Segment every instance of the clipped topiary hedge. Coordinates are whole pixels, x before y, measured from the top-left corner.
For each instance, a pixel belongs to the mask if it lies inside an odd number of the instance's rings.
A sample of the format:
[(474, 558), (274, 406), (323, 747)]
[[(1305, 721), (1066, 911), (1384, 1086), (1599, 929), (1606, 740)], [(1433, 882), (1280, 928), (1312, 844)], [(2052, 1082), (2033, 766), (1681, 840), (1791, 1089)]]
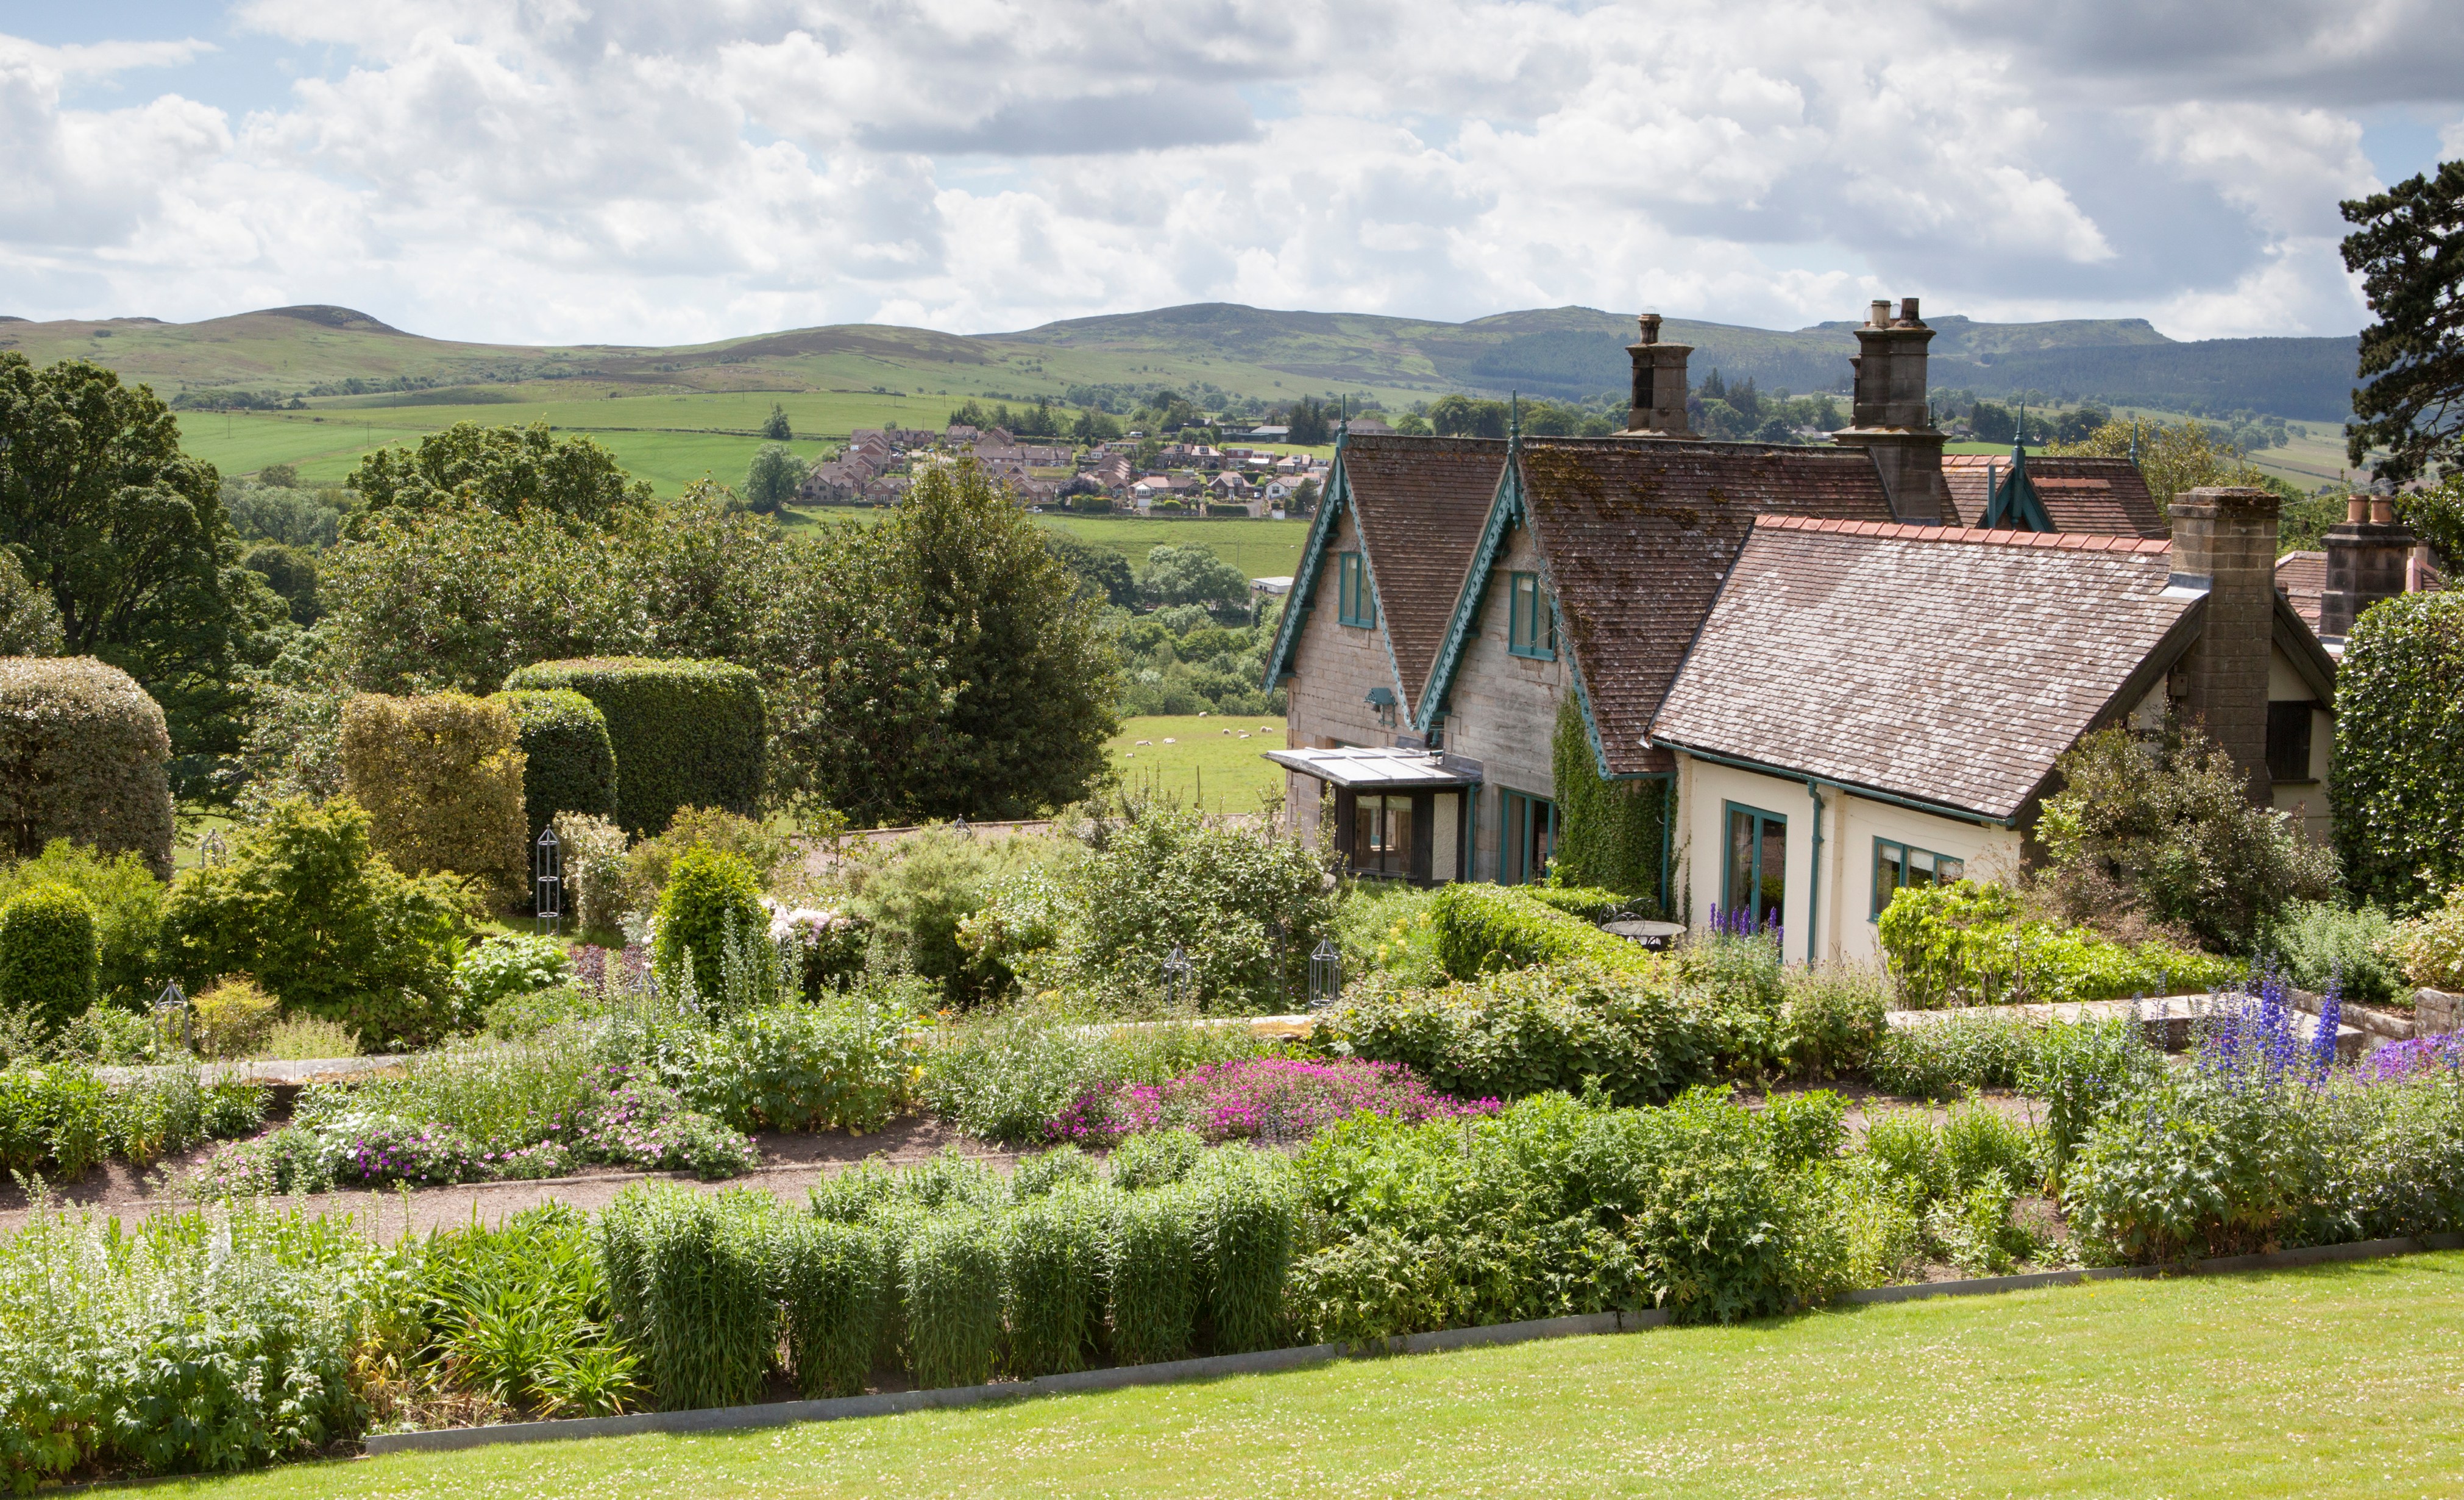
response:
[(576, 813), (613, 821), (618, 809), (618, 766), (605, 717), (590, 699), (570, 689), (542, 690), (517, 689), (496, 695), (515, 719), (524, 759), (523, 796), (529, 838), (534, 844), (558, 813)]
[(2433, 901), (2438, 890), (2464, 882), (2464, 592), (2409, 594), (2373, 605), (2354, 624), (2337, 674), (2334, 774), (2329, 791), (2335, 841), (2348, 891), (2397, 913), (2413, 913)]
[(1592, 887), (1565, 887), (1530, 886), (1520, 888), (1520, 893), (1554, 910), (1596, 925), (1628, 906), (1630, 898), (1615, 891)]
[(128, 673), (92, 658), (0, 658), (0, 835), (15, 857), (34, 857), (53, 839), (67, 838), (109, 853), (137, 851), (162, 879), (170, 876), (174, 822), (166, 767), (171, 748), (162, 709)]
[(346, 792), (370, 815), (372, 843), (398, 870), (418, 872), (449, 871), (481, 879), (503, 895), (520, 893), (529, 879), (522, 796), (524, 766), (515, 720), (504, 705), (455, 692), (411, 698), (362, 694), (343, 708), (341, 744)]
[(1456, 884), (1441, 889), (1431, 902), (1438, 956), (1449, 975), (1465, 981), (1483, 974), (1574, 960), (1587, 960), (1610, 969), (1637, 972), (1656, 967), (1658, 960), (1638, 945), (1610, 935), (1536, 898), (1529, 890), (1475, 884)]
[(765, 719), (759, 685), (752, 671), (724, 662), (637, 658), (586, 658), (533, 664), (508, 675), (506, 691), (569, 689), (591, 700), (605, 716), (620, 775), (617, 821), (635, 836), (657, 835), (682, 806), (714, 806), (752, 816), (763, 783)]
[(0, 908), (0, 1005), (33, 1017), (47, 1037), (87, 1010), (98, 996), (99, 951), (96, 910), (83, 894), (67, 885), (38, 885), (15, 895)]
[(691, 953), (696, 990), (704, 997), (715, 996), (720, 988), (726, 946), (731, 931), (740, 944), (758, 935), (766, 941), (769, 916), (760, 904), (760, 883), (749, 865), (737, 855), (696, 846), (676, 858), (659, 903), (655, 959), (663, 986), (672, 992), (680, 985), (686, 955)]

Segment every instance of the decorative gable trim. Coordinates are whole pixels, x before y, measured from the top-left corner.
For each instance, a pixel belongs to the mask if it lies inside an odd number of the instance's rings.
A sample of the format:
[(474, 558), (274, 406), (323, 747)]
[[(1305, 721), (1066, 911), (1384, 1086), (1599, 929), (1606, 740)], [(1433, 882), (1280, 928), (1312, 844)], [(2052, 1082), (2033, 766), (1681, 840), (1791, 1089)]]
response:
[[(1518, 518), (1528, 518), (1518, 452), (1510, 452), (1456, 603), (1428, 681), (1424, 684), (1412, 720), (1415, 731), (1425, 737), (1442, 713), (1463, 656), (1477, 624), (1481, 603), (1507, 533)], [(1552, 610), (1555, 606), (1552, 579)]]
[(2027, 473), (2025, 449), (2014, 442), (2009, 474), (1998, 474), (1995, 466), (1989, 466), (1987, 504), (1981, 521), (1982, 528), (1990, 530), (2009, 527), (2038, 533), (2050, 533), (2056, 530)]
[(1263, 686), (1269, 692), (1287, 683), (1293, 675), (1292, 665), (1300, 635), (1314, 606), (1316, 587), (1329, 552), (1329, 545), (1345, 511), (1352, 510), (1350, 482), (1346, 467), (1343, 442), (1339, 435), (1331, 469), (1280, 624), (1266, 665)]

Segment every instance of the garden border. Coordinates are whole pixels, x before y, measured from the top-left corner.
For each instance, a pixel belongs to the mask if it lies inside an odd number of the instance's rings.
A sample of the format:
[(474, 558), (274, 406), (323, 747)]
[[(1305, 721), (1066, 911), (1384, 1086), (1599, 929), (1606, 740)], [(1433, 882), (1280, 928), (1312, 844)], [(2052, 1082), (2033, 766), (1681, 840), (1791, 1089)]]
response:
[[(1009, 1382), (740, 1406), (370, 1435), (365, 1441), (365, 1455), (457, 1451), (489, 1445), (666, 1433), (724, 1432), (975, 1405), (1036, 1396), (1102, 1391), (1287, 1370), (1349, 1358), (1373, 1358), (1667, 1327), (1670, 1319), (1662, 1310), (1551, 1318), (1397, 1336), (1355, 1344), (1331, 1343), (1047, 1376)], [(1842, 1294), (1841, 1304), (1869, 1305), (2004, 1292), (2098, 1281), (2279, 1269), (2464, 1248), (2464, 1233), (2444, 1233), (2211, 1259), (2181, 1266), (2100, 1268), (1866, 1289)]]

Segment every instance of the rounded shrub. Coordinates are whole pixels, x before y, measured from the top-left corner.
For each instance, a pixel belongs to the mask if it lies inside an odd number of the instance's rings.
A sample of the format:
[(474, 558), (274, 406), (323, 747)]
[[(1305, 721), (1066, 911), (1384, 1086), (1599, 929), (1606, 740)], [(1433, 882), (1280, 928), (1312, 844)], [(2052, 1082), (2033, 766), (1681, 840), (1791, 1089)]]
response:
[(0, 835), (17, 857), (35, 857), (53, 838), (67, 838), (108, 853), (141, 853), (160, 879), (170, 876), (174, 821), (166, 771), (171, 746), (162, 709), (128, 673), (91, 658), (0, 658)]
[(2362, 613), (2350, 632), (2337, 679), (2335, 773), (2329, 791), (2335, 841), (2349, 892), (2399, 914), (2410, 914), (2430, 903), (2436, 891), (2464, 881), (2464, 697), (2454, 687), (2464, 676), (2464, 592), (2414, 593), (2383, 601)]
[(361, 694), (343, 708), (341, 749), (346, 792), (369, 812), (374, 846), (401, 870), (419, 872), (449, 871), (484, 880), (504, 895), (521, 892), (528, 880), (528, 864), (523, 817), (523, 760), (515, 720), (503, 705), (454, 692), (412, 698)]
[(768, 915), (760, 904), (760, 884), (749, 865), (736, 855), (696, 846), (676, 860), (659, 902), (655, 959), (663, 984), (672, 988), (680, 979), (686, 957), (690, 953), (698, 988), (713, 991), (722, 971), (723, 954), (731, 937), (741, 943), (748, 935), (767, 936)]
[(618, 766), (605, 717), (588, 698), (568, 689), (543, 690), (522, 689), (496, 695), (515, 719), (524, 759), (523, 794), (529, 839), (533, 844), (560, 812), (613, 820), (618, 808)]
[(713, 806), (751, 816), (763, 784), (765, 714), (759, 682), (751, 671), (726, 662), (614, 657), (544, 662), (521, 668), (507, 676), (505, 690), (570, 690), (592, 701), (605, 717), (620, 777), (617, 801), (619, 824), (636, 837), (661, 833), (680, 806)]
[(47, 1036), (84, 1013), (97, 998), (100, 949), (95, 908), (83, 894), (65, 885), (50, 884), (24, 891), (0, 907), (0, 1004), (33, 1017)]

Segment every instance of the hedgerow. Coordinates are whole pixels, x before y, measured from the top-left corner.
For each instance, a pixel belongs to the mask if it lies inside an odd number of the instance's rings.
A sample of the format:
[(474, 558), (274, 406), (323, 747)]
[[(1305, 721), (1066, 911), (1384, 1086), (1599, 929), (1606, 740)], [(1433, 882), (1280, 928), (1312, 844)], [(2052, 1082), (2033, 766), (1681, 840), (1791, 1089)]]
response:
[(636, 837), (659, 834), (681, 806), (711, 806), (748, 816), (755, 812), (764, 783), (765, 711), (759, 683), (752, 671), (726, 662), (611, 657), (544, 662), (518, 669), (505, 678), (506, 691), (570, 689), (591, 701), (604, 715), (618, 771), (618, 822)]
[(519, 747), (524, 757), (523, 796), (529, 841), (533, 844), (560, 812), (612, 820), (618, 814), (619, 772), (605, 717), (591, 700), (571, 689), (509, 691), (496, 695), (517, 726)]
[(2233, 982), (2244, 970), (2232, 960), (2153, 940), (2133, 945), (2112, 941), (2080, 928), (2021, 918), (2016, 898), (1998, 885), (1964, 880), (1949, 885), (1899, 890), (1880, 919), (1880, 940), (1904, 1008), (1925, 1009), (1959, 1004), (2071, 1003), (2200, 992)]
[(2337, 678), (2335, 772), (2329, 793), (2335, 839), (2348, 890), (2397, 914), (2409, 914), (2428, 904), (2439, 891), (2464, 883), (2464, 592), (2421, 592), (2383, 601), (2364, 612), (2351, 629)]
[(1658, 960), (1635, 943), (1616, 938), (1520, 889), (1459, 883), (1441, 889), (1431, 904), (1438, 956), (1448, 973), (1459, 980), (1470, 980), (1487, 972), (1581, 959), (1608, 968), (1639, 973), (1655, 969)]
[(24, 890), (0, 906), (0, 1005), (30, 1016), (46, 1035), (55, 1031), (92, 1005), (97, 998), (99, 952), (95, 909), (82, 893), (65, 885), (46, 884)]
[(527, 888), (529, 871), (523, 816), (523, 760), (515, 720), (502, 704), (453, 692), (411, 698), (363, 694), (344, 706), (341, 742), (346, 793), (369, 812), (371, 844), (399, 869), (415, 873), (449, 871), (483, 882), (499, 895), (514, 895)]

